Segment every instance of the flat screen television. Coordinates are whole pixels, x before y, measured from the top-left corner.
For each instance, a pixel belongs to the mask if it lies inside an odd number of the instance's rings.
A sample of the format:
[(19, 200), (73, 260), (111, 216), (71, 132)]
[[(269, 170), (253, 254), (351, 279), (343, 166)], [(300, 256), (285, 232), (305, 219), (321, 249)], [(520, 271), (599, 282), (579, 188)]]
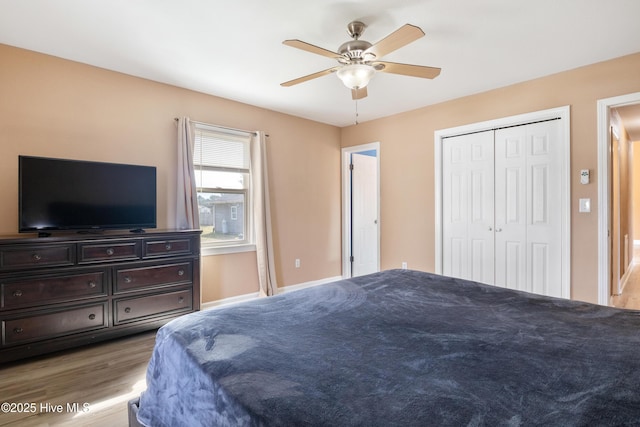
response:
[(137, 231), (156, 227), (156, 167), (147, 166), (25, 156), (19, 156), (19, 232), (45, 232), (59, 230), (80, 230), (93, 231), (107, 229), (129, 229)]

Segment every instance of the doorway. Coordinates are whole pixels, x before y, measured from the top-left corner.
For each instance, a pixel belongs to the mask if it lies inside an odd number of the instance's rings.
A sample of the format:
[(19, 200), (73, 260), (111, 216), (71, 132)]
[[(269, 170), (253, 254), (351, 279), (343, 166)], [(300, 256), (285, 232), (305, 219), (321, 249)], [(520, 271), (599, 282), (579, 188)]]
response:
[(342, 148), (343, 218), (343, 277), (354, 277), (379, 271), (380, 213), (380, 190), (379, 180), (380, 173), (379, 142)]
[[(628, 250), (625, 255), (625, 248), (629, 248), (629, 237), (632, 242), (634, 237), (620, 231), (621, 213), (619, 174), (619, 152), (618, 147), (620, 136), (612, 122), (616, 109), (624, 108), (640, 104), (640, 92), (599, 100), (597, 104), (598, 110), (598, 177), (598, 200), (602, 201), (598, 206), (598, 303), (602, 305), (611, 305), (611, 296), (620, 292), (622, 286), (624, 269), (629, 265), (625, 257), (632, 256), (633, 250)], [(635, 230), (636, 236), (640, 230)]]

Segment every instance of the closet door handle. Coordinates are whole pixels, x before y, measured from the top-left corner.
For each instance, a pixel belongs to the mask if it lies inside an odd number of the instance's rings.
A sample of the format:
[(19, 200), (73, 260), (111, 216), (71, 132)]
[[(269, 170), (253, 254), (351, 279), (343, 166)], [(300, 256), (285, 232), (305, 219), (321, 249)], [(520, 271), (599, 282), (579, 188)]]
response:
[(493, 231), (492, 227), (490, 227), (489, 226), (488, 231)]
[(500, 228), (496, 228), (496, 232), (502, 232), (502, 229)]

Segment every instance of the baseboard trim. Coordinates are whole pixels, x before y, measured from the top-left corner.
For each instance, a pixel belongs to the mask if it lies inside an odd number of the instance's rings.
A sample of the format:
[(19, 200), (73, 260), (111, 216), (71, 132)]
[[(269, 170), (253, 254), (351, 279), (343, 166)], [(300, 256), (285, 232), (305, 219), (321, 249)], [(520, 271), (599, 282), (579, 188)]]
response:
[(242, 302), (254, 299), (259, 298), (259, 292), (254, 292), (256, 293), (245, 294), (237, 296), (231, 297), (204, 303), (201, 304), (201, 309), (202, 311), (216, 308), (221, 306), (225, 306)]
[[(245, 294), (204, 303), (201, 304), (201, 310), (208, 310), (223, 306), (234, 304), (259, 298), (259, 292), (254, 292), (256, 293)], [(276, 295), (303, 289), (333, 282), (342, 279), (342, 276), (336, 276), (328, 278), (306, 282), (294, 285), (285, 286), (276, 290)]]
[(298, 290), (315, 286), (329, 283), (337, 281), (343, 278), (340, 276), (336, 276), (334, 277), (311, 281), (295, 285), (291, 285), (280, 288), (277, 289), (276, 294), (280, 294)]
[(629, 279), (631, 271), (638, 265), (635, 259), (629, 264), (629, 265), (626, 270), (621, 279), (620, 290), (620, 294), (622, 294), (623, 293)]

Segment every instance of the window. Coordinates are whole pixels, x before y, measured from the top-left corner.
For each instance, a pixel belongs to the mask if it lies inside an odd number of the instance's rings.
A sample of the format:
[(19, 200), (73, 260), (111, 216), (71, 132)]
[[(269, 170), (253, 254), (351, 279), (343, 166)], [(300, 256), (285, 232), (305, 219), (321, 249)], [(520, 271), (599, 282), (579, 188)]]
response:
[(194, 166), (196, 181), (200, 226), (203, 233), (201, 239), (203, 247), (226, 246), (250, 243), (250, 217), (249, 213), (250, 175), (250, 160), (249, 147), (251, 134), (247, 132), (233, 131), (196, 123), (194, 138)]

